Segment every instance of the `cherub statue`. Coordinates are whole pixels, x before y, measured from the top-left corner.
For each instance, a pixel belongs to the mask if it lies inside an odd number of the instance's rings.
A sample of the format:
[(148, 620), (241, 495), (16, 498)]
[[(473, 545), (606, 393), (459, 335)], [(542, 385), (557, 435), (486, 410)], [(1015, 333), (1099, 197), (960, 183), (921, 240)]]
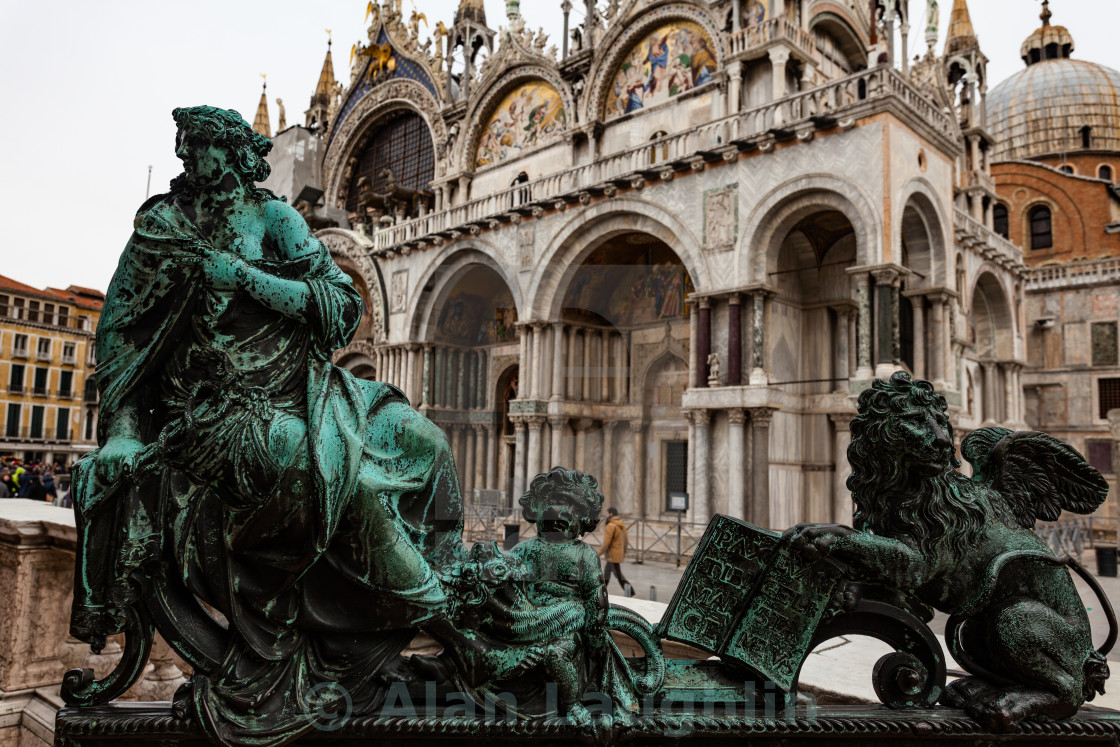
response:
[(859, 397), (859, 413), (851, 423), (852, 441), (847, 454), (853, 471), (847, 482), (856, 506), (853, 528), (837, 525), (800, 525), (785, 533), (794, 550), (848, 567), (854, 580), (880, 584), (951, 615), (945, 636), (951, 654), (972, 675), (952, 682), (941, 696), (942, 704), (961, 708), (987, 728), (1006, 732), (1022, 720), (1053, 720), (1069, 717), (1100, 692), (1109, 673), (1104, 651), (1094, 650), (1086, 611), (1066, 568), (1072, 567), (1085, 577), (1087, 573), (1069, 557), (1057, 558), (1032, 530), (1037, 519), (1056, 520), (1062, 512), (1091, 513), (1106, 499), (1109, 484), (1070, 446), (1043, 433), (982, 427), (965, 438), (960, 450), (976, 471), (971, 479), (960, 473), (946, 401), (927, 381), (914, 381), (903, 371), (886, 381), (878, 380)]

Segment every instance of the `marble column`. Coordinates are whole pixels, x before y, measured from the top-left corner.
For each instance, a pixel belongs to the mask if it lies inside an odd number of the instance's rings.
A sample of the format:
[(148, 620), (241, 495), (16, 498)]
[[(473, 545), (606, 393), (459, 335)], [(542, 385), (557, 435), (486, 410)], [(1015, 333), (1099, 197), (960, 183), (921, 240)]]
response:
[(524, 419), (519, 417), (515, 422), (514, 468), (513, 489), (514, 493), (513, 500), (514, 506), (525, 491), (526, 485), (526, 469), (527, 425)]
[(981, 365), (984, 373), (983, 402), (982, 410), (983, 414), (983, 426), (995, 426), (998, 415), (996, 376), (996, 365), (994, 361), (982, 361)]
[(747, 468), (749, 460), (745, 450), (745, 429), (746, 415), (743, 409), (733, 409), (728, 412), (729, 418), (728, 457), (729, 470), (728, 475), (728, 514), (736, 518), (747, 520), (746, 508), (745, 481)]
[(634, 473), (632, 499), (632, 506), (637, 507), (643, 519), (648, 515), (648, 508), (644, 490), (645, 474), (645, 468), (647, 459), (644, 434), (644, 423), (640, 420), (629, 421), (629, 427), (632, 435), (634, 453), (633, 466)]
[(479, 423), (472, 426), (474, 433), (475, 439), (475, 458), (474, 463), (473, 486), (476, 489), (485, 489), (487, 486), (485, 480), (485, 469), (488, 451), (487, 446), (487, 428)]
[(423, 366), (421, 386), (421, 405), (429, 408), (432, 404), (431, 390), (433, 371), (433, 346), (430, 344), (423, 344)]
[(739, 293), (732, 293), (728, 300), (728, 345), (727, 386), (740, 386), (742, 382), (742, 339), (741, 316), (741, 302)]
[[(777, 101), (787, 97), (786, 67), (790, 57), (790, 51), (785, 47), (778, 46), (769, 49), (769, 56), (772, 66), (772, 101)], [(775, 121), (773, 125), (778, 126), (784, 122)]]
[(708, 357), (711, 352), (711, 329), (710, 322), (711, 316), (710, 299), (702, 296), (699, 300), (697, 339), (695, 350), (695, 364), (697, 371), (697, 381), (696, 386), (700, 388), (707, 388), (709, 374)]
[(567, 337), (564, 332), (564, 326), (562, 322), (555, 322), (553, 324), (552, 389), (550, 400), (559, 401), (565, 399), (565, 370), (567, 365), (566, 350)]
[(531, 376), (530, 372), (531, 364), (529, 347), (530, 343), (531, 328), (526, 324), (518, 322), (516, 326), (519, 338), (519, 364), (518, 399), (531, 399)]
[(533, 415), (528, 417), (528, 449), (526, 469), (526, 485), (539, 473), (541, 462), (541, 430), (546, 418), (541, 415)]
[(628, 404), (630, 401), (631, 365), (631, 346), (632, 334), (629, 330), (622, 334), (621, 346), (622, 348), (622, 353), (620, 357), (620, 369), (621, 387), (619, 401), (620, 404)]
[(449, 433), (451, 450), (453, 459), (455, 463), (458, 480), (461, 487), (463, 483), (464, 462), (463, 455), (462, 433), (460, 425), (455, 424), (451, 424), (447, 426)]
[(582, 331), (582, 355), (581, 368), (582, 372), (581, 389), (581, 401), (586, 402), (591, 402), (592, 366), (591, 368), (593, 340), (592, 336), (593, 334), (592, 330), (585, 327)]
[(456, 349), (448, 349), (445, 365), (446, 369), (445, 372), (444, 383), (445, 387), (444, 402), (447, 407), (452, 408), (456, 407), (456, 397), (459, 366), (459, 351)]
[(850, 366), (849, 335), (850, 318), (851, 310), (846, 306), (839, 306), (834, 309), (837, 316), (836, 334), (837, 350), (836, 370), (834, 376), (836, 380), (835, 393), (846, 393), (850, 390), (849, 379)]
[(585, 473), (589, 470), (587, 455), (587, 430), (591, 428), (594, 421), (584, 418), (573, 422), (575, 433), (575, 463), (574, 468)]
[(464, 350), (458, 351), (458, 359), (456, 369), (457, 388), (456, 391), (456, 407), (461, 410), (467, 408), (468, 375), (469, 359), (470, 351)]
[(565, 464), (563, 452), (565, 417), (558, 415), (552, 415), (549, 419), (550, 426), (552, 433), (550, 462), (551, 460), (551, 466), (569, 466)]
[(473, 502), (473, 496), (476, 454), (475, 434), (475, 429), (470, 426), (462, 426), (463, 441), (465, 442), (464, 455), (464, 462), (462, 470), (463, 476), (463, 483), (462, 487), (463, 495)]
[(752, 491), (751, 522), (762, 528), (771, 528), (771, 517), (769, 471), (769, 448), (770, 444), (769, 433), (774, 408), (750, 408), (752, 435)]
[(711, 473), (710, 454), (710, 437), (709, 433), (711, 414), (709, 410), (694, 410), (689, 414), (694, 423), (695, 445), (694, 449), (695, 461), (689, 466), (693, 474), (694, 493), (691, 498), (691, 521), (705, 526), (710, 518), (710, 477)]
[(465, 354), (464, 378), (466, 379), (466, 390), (464, 407), (468, 410), (474, 408), (474, 395), (477, 389), (477, 352), (469, 349)]
[(552, 372), (557, 369), (556, 358), (552, 354), (552, 325), (542, 322), (539, 332), (541, 349), (540, 356), (540, 371), (537, 373), (541, 391), (540, 400), (552, 400)]
[[(729, 71), (729, 81), (728, 85), (729, 99), (729, 114), (736, 114), (740, 111), (741, 105), (742, 83), (742, 70), (741, 63), (737, 62), (733, 62), (730, 66)], [(733, 15), (738, 16), (740, 8), (738, 3), (733, 3)], [(738, 24), (735, 24), (735, 30), (738, 31)]]
[(489, 357), (487, 350), (478, 350), (479, 366), (479, 383), (476, 398), (477, 406), (483, 410), (488, 407), (488, 396), (491, 386), (490, 382)]
[(700, 367), (695, 364), (698, 355), (699, 337), (699, 325), (698, 302), (690, 299), (685, 302), (689, 309), (689, 325), (690, 343), (689, 350), (693, 352), (693, 365), (689, 365), (689, 388), (698, 388), (700, 379)]
[(766, 345), (765, 312), (766, 296), (764, 292), (760, 291), (754, 294), (753, 301), (752, 336), (752, 368), (749, 381), (750, 386), (768, 386), (768, 375), (766, 371)]
[(568, 341), (566, 355), (567, 367), (565, 373), (565, 399), (572, 401), (578, 401), (582, 395), (582, 382), (580, 378), (580, 374), (582, 363), (582, 353), (580, 349), (580, 333), (578, 328), (574, 326), (569, 326), (567, 334)]
[(742, 28), (741, 11), (741, 3), (735, 1), (732, 5), (732, 32), (735, 33), (739, 32)]
[(541, 381), (544, 377), (543, 362), (543, 323), (535, 322), (531, 325), (531, 364), (533, 368), (531, 392), (533, 400), (539, 400), (542, 396), (542, 388)]
[(874, 378), (874, 371), (872, 367), (872, 303), (869, 277), (864, 274), (856, 275), (858, 307), (857, 334), (857, 368), (855, 376), (857, 380), (866, 381)]
[(608, 402), (610, 398), (610, 331), (601, 329), (598, 335), (599, 359), (599, 377), (600, 381), (599, 402)]
[(1014, 364), (1007, 362), (1003, 362), (998, 365), (1002, 374), (1004, 386), (1004, 406), (1002, 409), (1002, 414), (1001, 423), (1005, 426), (1014, 422), (1013, 412), (1014, 402)]
[(488, 436), (487, 441), (486, 475), (485, 482), (485, 486), (489, 489), (499, 489), (497, 473), (498, 467), (498, 445), (502, 435), (499, 427), (491, 425), (487, 427)]
[(854, 416), (844, 413), (831, 413), (829, 417), (834, 427), (835, 432), (834, 465), (834, 481), (831, 522), (850, 526), (852, 521), (853, 506), (850, 492), (847, 487), (846, 483), (851, 471), (847, 456), (847, 449), (851, 442), (850, 423)]
[(446, 405), (445, 392), (445, 387), (447, 350), (442, 346), (436, 346), (434, 351), (435, 365), (435, 370), (433, 387), (432, 405), (441, 407)]
[(615, 500), (613, 486), (613, 467), (614, 431), (616, 423), (612, 421), (604, 421), (602, 425), (603, 439), (601, 466), (599, 476), (600, 491), (609, 503)]
[(877, 342), (875, 375), (879, 378), (888, 378), (897, 367), (898, 356), (896, 349), (896, 341), (898, 337), (899, 319), (897, 293), (898, 272), (890, 267), (871, 271), (876, 283), (876, 295), (877, 313), (876, 320)]
[(417, 344), (409, 344), (408, 349), (408, 395), (411, 402), (419, 402), (421, 397), (420, 388), (421, 384), (422, 358), (423, 351), (421, 345)]
[(935, 294), (930, 296), (931, 304), (931, 345), (928, 375), (935, 388), (941, 390), (946, 388), (944, 345), (945, 333), (945, 294)]
[(926, 333), (924, 300), (921, 295), (910, 297), (913, 309), (913, 371), (916, 378), (929, 379), (926, 361)]

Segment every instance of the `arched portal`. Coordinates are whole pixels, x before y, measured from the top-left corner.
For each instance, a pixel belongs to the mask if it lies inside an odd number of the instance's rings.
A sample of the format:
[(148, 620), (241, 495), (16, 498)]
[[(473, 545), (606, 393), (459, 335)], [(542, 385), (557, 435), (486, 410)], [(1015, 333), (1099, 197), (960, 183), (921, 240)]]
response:
[(972, 415), (983, 424), (1002, 422), (1007, 419), (1007, 401), (1002, 394), (1005, 390), (1007, 371), (999, 363), (1013, 359), (1015, 333), (1011, 307), (1004, 288), (991, 272), (983, 272), (978, 278), (972, 294), (970, 321), (975, 353), (974, 367), (980, 390), (980, 399)]
[(901, 364), (915, 376), (927, 379), (938, 378), (941, 367), (940, 359), (934, 360), (940, 354), (933, 345), (933, 336), (928, 333), (933, 311), (925, 291), (937, 285), (935, 275), (936, 257), (944, 256), (940, 225), (932, 204), (925, 194), (915, 194), (907, 203), (902, 214), (899, 263), (909, 272), (900, 281), (900, 304), (899, 315)]
[[(635, 230), (609, 234), (567, 272), (557, 293), (559, 324), (552, 324), (543, 339), (561, 365), (552, 367), (552, 379), (535, 375), (529, 385), (528, 398), (559, 400), (566, 417), (550, 419), (548, 431), (553, 449), (552, 460), (596, 475), (606, 496), (625, 513), (658, 517), (667, 511), (664, 441), (686, 442), (688, 428), (681, 409), (681, 397), (688, 383), (687, 344), (690, 335), (685, 298), (694, 291), (692, 278), (676, 251), (661, 237)], [(686, 476), (672, 475), (678, 482)], [(628, 430), (619, 427), (628, 421)]]
[[(423, 411), (448, 434), (466, 502), (479, 498), (488, 503), (511, 500), (502, 466), (510, 463), (505, 451), (510, 414), (505, 390), (495, 390), (491, 383), (500, 380), (517, 387), (516, 364), (510, 380), (509, 365), (517, 362), (518, 346), (516, 301), (508, 283), (494, 265), (483, 263), (481, 254), (463, 253), (449, 259), (429, 279), (422, 292), (414, 329), (424, 346), (419, 386)], [(489, 491), (506, 491), (501, 497)]]
[(829, 411), (827, 396), (846, 398), (853, 373), (857, 313), (849, 270), (857, 264), (857, 233), (845, 213), (823, 207), (815, 211), (807, 211), (788, 231), (770, 255), (767, 284), (773, 288), (768, 324), (770, 385), (793, 397), (794, 407), (774, 413), (769, 447), (771, 496), (769, 508), (771, 526), (792, 526), (800, 521), (836, 521), (833, 510), (841, 502), (832, 496), (839, 488), (831, 472), (842, 469), (843, 457), (835, 444), (844, 434), (835, 432)]

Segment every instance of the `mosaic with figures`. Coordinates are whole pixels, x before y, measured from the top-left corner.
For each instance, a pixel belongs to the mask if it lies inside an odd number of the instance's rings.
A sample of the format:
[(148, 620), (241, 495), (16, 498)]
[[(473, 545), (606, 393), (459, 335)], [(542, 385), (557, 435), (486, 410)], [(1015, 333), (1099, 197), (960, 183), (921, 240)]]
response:
[(685, 21), (676, 21), (664, 25), (642, 38), (624, 58), (609, 89), (605, 118), (610, 119), (665, 102), (673, 97), (709, 82), (718, 68), (715, 47), (709, 35), (697, 24)]
[(554, 86), (544, 81), (533, 81), (519, 86), (505, 96), (494, 112), (481, 136), (476, 154), (476, 168), (501, 162), (533, 148), (547, 144), (557, 139), (567, 125), (567, 113), (560, 95)]

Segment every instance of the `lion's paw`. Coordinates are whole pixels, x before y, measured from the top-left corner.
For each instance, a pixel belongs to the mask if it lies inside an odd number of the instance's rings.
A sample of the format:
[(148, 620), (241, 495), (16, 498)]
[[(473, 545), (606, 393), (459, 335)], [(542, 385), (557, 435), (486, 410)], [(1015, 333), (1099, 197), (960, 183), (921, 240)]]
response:
[(942, 705), (953, 708), (964, 709), (979, 696), (993, 689), (991, 684), (976, 677), (969, 676), (958, 679), (948, 684), (939, 700)]

